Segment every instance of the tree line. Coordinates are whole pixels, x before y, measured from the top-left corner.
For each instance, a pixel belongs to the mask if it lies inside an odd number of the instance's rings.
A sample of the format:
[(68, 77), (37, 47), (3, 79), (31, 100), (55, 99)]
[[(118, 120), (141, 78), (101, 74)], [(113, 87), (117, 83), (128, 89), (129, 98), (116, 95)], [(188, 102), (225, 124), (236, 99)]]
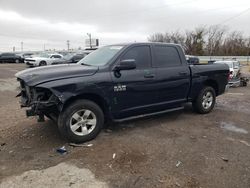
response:
[(224, 26), (218, 25), (214, 25), (209, 27), (203, 26), (198, 27), (192, 30), (188, 30), (184, 32), (181, 32), (177, 30), (173, 32), (158, 33), (153, 34), (148, 37), (148, 41), (153, 42), (157, 42), (176, 43), (182, 45), (186, 54), (192, 55), (205, 56), (250, 56), (250, 36), (247, 37), (243, 35), (243, 33), (239, 31), (230, 31)]

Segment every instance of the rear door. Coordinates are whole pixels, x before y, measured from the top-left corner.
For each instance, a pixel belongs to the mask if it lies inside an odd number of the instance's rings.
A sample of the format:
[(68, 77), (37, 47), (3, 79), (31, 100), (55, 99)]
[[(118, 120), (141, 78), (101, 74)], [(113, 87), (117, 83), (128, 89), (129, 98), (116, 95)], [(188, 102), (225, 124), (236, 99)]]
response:
[(176, 46), (172, 45), (161, 45), (156, 44), (154, 47), (154, 65), (156, 68), (158, 96), (158, 102), (163, 105), (178, 104), (182, 102), (187, 100), (187, 98), (190, 86), (190, 71), (184, 58), (180, 58), (183, 52), (179, 50)]
[(129, 116), (137, 115), (142, 113), (146, 113), (149, 106), (156, 102), (157, 98), (157, 92), (154, 88), (155, 80), (155, 70), (152, 66), (151, 60), (152, 62), (151, 50), (150, 45), (141, 45), (137, 46), (134, 46), (128, 49), (124, 52), (116, 63), (123, 60), (134, 59), (136, 64), (136, 69), (130, 70), (124, 70), (120, 71), (120, 77), (117, 77), (112, 71), (111, 74), (113, 82), (113, 106), (114, 114), (116, 114), (117, 118), (123, 118)]

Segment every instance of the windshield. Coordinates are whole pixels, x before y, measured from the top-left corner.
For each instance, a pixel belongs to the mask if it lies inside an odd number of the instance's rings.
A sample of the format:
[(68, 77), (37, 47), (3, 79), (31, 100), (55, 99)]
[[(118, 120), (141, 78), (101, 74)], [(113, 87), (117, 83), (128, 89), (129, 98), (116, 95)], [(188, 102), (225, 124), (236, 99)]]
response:
[(38, 57), (49, 58), (49, 55), (46, 53), (41, 53), (37, 55), (34, 55)]
[(68, 54), (64, 56), (63, 59), (68, 60), (69, 60), (75, 55), (73, 54)]
[(233, 63), (234, 67), (235, 68), (239, 68), (240, 66), (239, 62), (235, 62)]
[(94, 66), (102, 66), (108, 63), (123, 47), (123, 46), (118, 45), (120, 46), (113, 45), (115, 46), (107, 46), (100, 48), (97, 50), (91, 53), (84, 58), (78, 62), (78, 64), (82, 64)]

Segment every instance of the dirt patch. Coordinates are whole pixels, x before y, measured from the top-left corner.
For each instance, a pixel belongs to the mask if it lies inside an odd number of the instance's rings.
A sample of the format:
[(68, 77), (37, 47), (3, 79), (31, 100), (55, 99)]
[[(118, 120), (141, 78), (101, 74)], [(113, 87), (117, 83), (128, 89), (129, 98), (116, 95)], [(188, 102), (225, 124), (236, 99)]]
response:
[(14, 78), (14, 76), (17, 72), (26, 68), (26, 65), (24, 64), (0, 64), (0, 70), (1, 74), (0, 75), (0, 79), (3, 79)]
[(248, 131), (242, 128), (236, 127), (233, 123), (221, 122), (221, 128), (226, 130), (238, 133), (244, 134), (248, 134)]
[(18, 89), (19, 85), (19, 84), (15, 78), (11, 78), (7, 79), (0, 79), (0, 91), (16, 91)]
[(21, 175), (10, 177), (4, 180), (0, 185), (0, 187), (10, 187), (14, 188), (25, 187), (34, 187), (38, 188), (49, 187), (56, 187), (61, 188), (66, 187), (79, 188), (77, 187), (100, 188), (106, 188), (109, 186), (104, 182), (102, 182), (96, 179), (94, 175), (90, 170), (82, 168), (82, 169), (72, 165), (65, 163), (61, 163), (56, 166), (41, 170), (32, 170), (25, 172)]

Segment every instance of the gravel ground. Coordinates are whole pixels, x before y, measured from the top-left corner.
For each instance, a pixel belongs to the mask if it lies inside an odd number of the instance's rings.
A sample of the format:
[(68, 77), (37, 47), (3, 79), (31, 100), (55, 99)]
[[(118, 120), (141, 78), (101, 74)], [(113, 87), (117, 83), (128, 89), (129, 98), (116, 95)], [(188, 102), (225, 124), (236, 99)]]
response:
[[(0, 115), (1, 119), (0, 126), (0, 187), (35, 187), (39, 185), (43, 187), (140, 187), (181, 187), (194, 188), (198, 187), (225, 188), (250, 188), (250, 87), (231, 88), (227, 93), (217, 98), (217, 103), (214, 110), (209, 114), (203, 115), (195, 114), (189, 105), (182, 111), (111, 125), (94, 140), (90, 142), (92, 145), (81, 147), (72, 147), (61, 138), (55, 124), (48, 120), (44, 123), (38, 123), (35, 118), (25, 118), (24, 109), (20, 109), (16, 96), (17, 92), (17, 86), (14, 75), (17, 71), (26, 68), (21, 64), (0, 64)], [(58, 154), (55, 149), (66, 146), (67, 154)]]

